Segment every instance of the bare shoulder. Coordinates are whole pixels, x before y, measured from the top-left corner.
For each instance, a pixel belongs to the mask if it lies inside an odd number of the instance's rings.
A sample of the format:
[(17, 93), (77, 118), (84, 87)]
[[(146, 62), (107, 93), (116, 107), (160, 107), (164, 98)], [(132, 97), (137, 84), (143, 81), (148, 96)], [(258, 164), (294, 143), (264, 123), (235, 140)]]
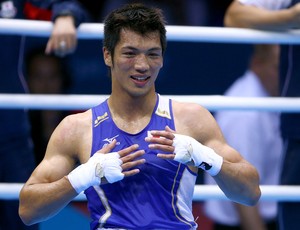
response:
[(91, 140), (91, 112), (89, 109), (88, 111), (81, 113), (70, 115), (64, 118), (56, 128), (50, 137), (44, 159), (42, 161), (34, 171), (27, 183), (28, 184), (51, 182), (55, 181), (61, 178), (66, 175), (75, 168), (78, 163), (82, 163), (86, 161), (89, 157), (90, 153)]
[(218, 126), (215, 120), (210, 111), (209, 111), (204, 107), (199, 104), (195, 103), (191, 103), (174, 101), (172, 103), (176, 129), (179, 133), (191, 136), (200, 141), (204, 143), (212, 138), (218, 138), (222, 139), (222, 135)]
[(173, 111), (175, 119), (176, 122), (183, 125), (190, 126), (195, 126), (195, 122), (197, 122), (197, 124), (201, 124), (203, 125), (208, 124), (204, 121), (214, 121), (214, 119), (211, 113), (204, 107), (199, 104), (195, 103), (180, 102), (176, 101), (172, 101)]
[[(80, 113), (70, 115), (65, 117), (57, 127), (53, 133), (50, 139), (47, 151), (50, 155), (53, 152), (59, 152), (61, 151), (65, 153), (69, 153), (70, 155), (75, 154), (74, 158), (78, 158), (80, 160), (86, 157), (81, 155), (86, 152), (90, 149), (91, 141), (91, 135), (92, 118), (91, 111), (87, 109), (87, 111)], [(60, 151), (53, 151), (53, 148), (57, 149)]]
[(190, 136), (194, 138), (201, 143), (215, 150), (218, 154), (222, 156), (226, 159), (232, 162), (237, 162), (242, 159), (240, 155), (237, 151), (227, 144), (219, 127), (216, 121), (211, 113), (207, 109), (200, 105), (195, 103), (189, 103), (172, 101), (173, 108), (173, 112), (175, 121), (176, 132), (182, 134)]
[(183, 102), (172, 100), (173, 109), (180, 112), (185, 112), (183, 111), (191, 112), (204, 113), (209, 112), (208, 110), (199, 104), (191, 102)]
[(69, 115), (64, 118), (60, 124), (61, 129), (65, 130), (69, 132), (72, 132), (72, 134), (76, 134), (81, 132), (85, 132), (86, 130), (91, 128), (92, 121), (92, 117), (91, 110), (87, 110), (87, 111), (79, 113)]

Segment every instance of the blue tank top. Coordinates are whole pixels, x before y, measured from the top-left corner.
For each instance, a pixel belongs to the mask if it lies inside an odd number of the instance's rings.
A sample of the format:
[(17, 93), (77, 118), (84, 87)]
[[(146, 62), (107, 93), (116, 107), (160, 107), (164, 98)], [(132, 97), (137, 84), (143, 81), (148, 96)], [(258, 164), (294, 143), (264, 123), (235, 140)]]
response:
[(115, 124), (110, 113), (107, 100), (96, 107), (92, 108), (93, 120), (93, 134), (91, 155), (113, 140), (117, 139), (117, 144), (113, 151), (118, 151), (136, 143), (147, 152), (143, 156), (146, 160), (145, 164), (138, 166), (140, 173), (131, 177), (127, 177), (120, 181), (112, 184), (105, 184), (88, 188), (85, 192), (88, 202), (88, 207), (90, 211), (92, 220), (91, 225), (91, 229), (104, 228), (145, 229), (196, 229), (197, 225), (192, 214), (192, 199), (196, 178), (196, 174), (189, 170), (187, 166), (172, 160), (159, 159), (156, 155), (158, 151), (149, 150), (148, 145), (144, 140), (150, 130), (163, 130), (166, 125), (175, 130), (174, 121), (172, 111), (171, 100), (157, 95), (157, 101), (149, 124), (140, 132), (136, 134), (129, 134), (119, 129)]

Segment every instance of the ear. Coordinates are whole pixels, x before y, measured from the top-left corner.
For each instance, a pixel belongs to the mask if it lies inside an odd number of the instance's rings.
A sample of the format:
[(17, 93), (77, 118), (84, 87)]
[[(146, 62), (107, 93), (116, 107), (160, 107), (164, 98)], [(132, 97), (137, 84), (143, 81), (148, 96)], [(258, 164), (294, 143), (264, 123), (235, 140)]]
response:
[(103, 55), (104, 61), (107, 66), (112, 67), (112, 59), (111, 54), (107, 49), (106, 47), (103, 47)]

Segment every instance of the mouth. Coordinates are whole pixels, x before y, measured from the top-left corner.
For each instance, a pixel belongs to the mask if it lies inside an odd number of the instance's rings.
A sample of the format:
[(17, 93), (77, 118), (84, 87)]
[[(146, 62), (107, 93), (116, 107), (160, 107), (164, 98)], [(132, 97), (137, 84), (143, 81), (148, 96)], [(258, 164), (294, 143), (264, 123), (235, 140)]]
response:
[(149, 78), (150, 80), (150, 76), (131, 76), (131, 80), (132, 79), (137, 82), (146, 82)]

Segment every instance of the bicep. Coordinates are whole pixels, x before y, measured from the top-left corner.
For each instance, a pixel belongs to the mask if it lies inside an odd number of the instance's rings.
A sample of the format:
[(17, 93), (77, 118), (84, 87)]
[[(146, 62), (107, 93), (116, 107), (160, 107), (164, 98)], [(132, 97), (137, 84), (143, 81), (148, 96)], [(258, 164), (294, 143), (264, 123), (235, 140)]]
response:
[(46, 158), (42, 160), (42, 161), (37, 167), (32, 174), (27, 183), (28, 184), (49, 183), (56, 181), (60, 179), (64, 176), (68, 174), (72, 169), (74, 164), (66, 158), (62, 156), (58, 155), (54, 155), (49, 158)]
[[(76, 154), (76, 146), (75, 141), (72, 141), (71, 136), (72, 131), (70, 131), (66, 122), (62, 122), (54, 131), (50, 138), (44, 158), (34, 171), (28, 181), (28, 183), (32, 184), (37, 183), (49, 183), (60, 179), (67, 174), (75, 167), (76, 161), (75, 152)], [(70, 132), (67, 136), (67, 131)]]
[(222, 132), (222, 131), (214, 117), (209, 115), (203, 123), (206, 124), (201, 128), (203, 129), (199, 135), (198, 136), (201, 143), (211, 148), (218, 154), (224, 158), (224, 160), (226, 160), (233, 163), (242, 161), (243, 159), (240, 153), (235, 149), (227, 143)]

